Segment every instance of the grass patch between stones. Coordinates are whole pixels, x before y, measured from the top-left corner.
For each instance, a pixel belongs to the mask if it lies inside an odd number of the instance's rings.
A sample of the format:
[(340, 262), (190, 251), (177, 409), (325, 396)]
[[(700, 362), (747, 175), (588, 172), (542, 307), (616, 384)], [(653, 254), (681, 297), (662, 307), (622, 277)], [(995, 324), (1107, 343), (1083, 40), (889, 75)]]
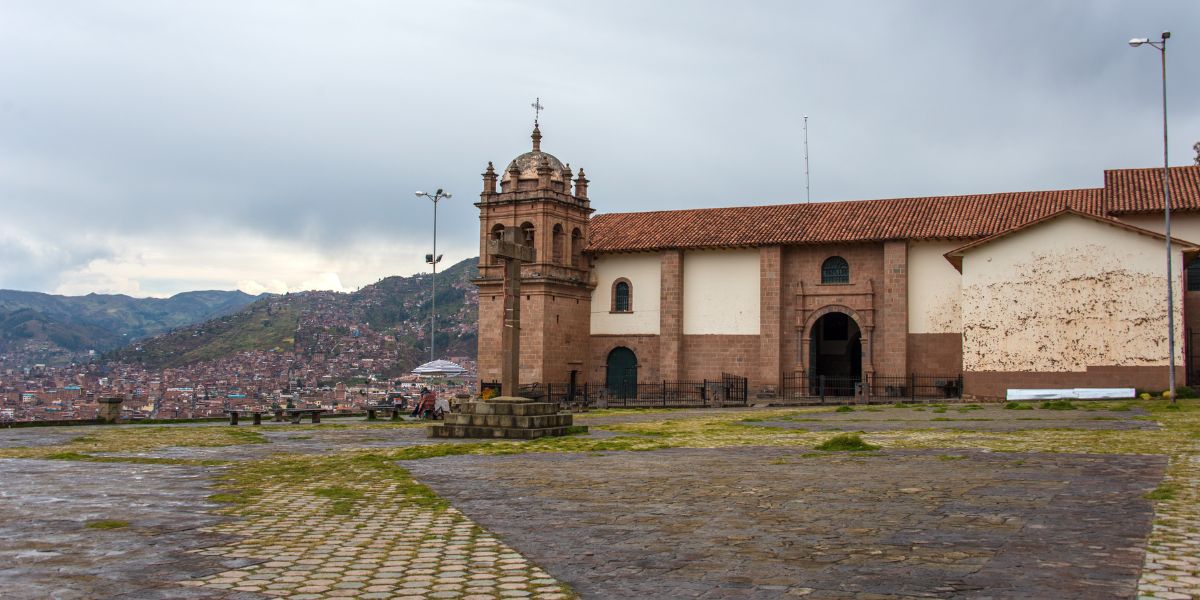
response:
[(858, 434), (838, 434), (815, 447), (816, 450), (828, 452), (835, 452), (848, 451), (853, 452), (878, 450), (880, 446), (867, 443)]
[(92, 529), (105, 530), (123, 528), (128, 526), (129, 522), (121, 520), (107, 519), (98, 520), (90, 521), (85, 524), (85, 527)]

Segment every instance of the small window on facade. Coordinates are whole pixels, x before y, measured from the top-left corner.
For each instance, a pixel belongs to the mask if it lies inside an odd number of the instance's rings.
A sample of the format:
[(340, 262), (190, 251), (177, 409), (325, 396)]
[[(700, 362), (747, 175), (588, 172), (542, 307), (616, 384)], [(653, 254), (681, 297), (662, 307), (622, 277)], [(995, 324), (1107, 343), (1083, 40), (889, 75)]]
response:
[(849, 267), (847, 261), (841, 257), (835, 256), (825, 260), (822, 266), (821, 273), (821, 280), (822, 284), (844, 284), (849, 283)]
[(631, 312), (631, 288), (628, 281), (619, 281), (614, 284), (613, 299), (613, 312)]
[(1186, 291), (1200, 291), (1200, 258), (1197, 258), (1190, 263), (1186, 270)]

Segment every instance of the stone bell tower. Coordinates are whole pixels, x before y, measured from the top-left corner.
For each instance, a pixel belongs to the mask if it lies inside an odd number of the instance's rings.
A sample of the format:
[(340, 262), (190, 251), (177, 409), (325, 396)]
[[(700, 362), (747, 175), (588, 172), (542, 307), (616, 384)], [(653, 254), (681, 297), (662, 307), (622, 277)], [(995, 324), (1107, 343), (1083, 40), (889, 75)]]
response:
[(490, 161), (483, 176), (483, 190), (477, 206), (480, 210), (480, 253), (479, 276), (474, 282), (479, 288), (479, 326), (478, 373), (481, 382), (501, 379), (501, 326), (504, 310), (503, 267), (498, 260), (487, 256), (487, 239), (498, 238), (507, 229), (517, 229), (516, 239), (534, 248), (534, 261), (521, 266), (520, 382), (524, 383), (568, 383), (574, 370), (582, 384), (587, 370), (592, 280), (591, 268), (583, 252), (587, 238), (591, 209), (587, 195), (587, 181), (582, 168), (574, 176), (568, 164), (541, 150), (541, 132), (536, 123), (532, 135), (532, 150), (515, 158), (498, 174)]

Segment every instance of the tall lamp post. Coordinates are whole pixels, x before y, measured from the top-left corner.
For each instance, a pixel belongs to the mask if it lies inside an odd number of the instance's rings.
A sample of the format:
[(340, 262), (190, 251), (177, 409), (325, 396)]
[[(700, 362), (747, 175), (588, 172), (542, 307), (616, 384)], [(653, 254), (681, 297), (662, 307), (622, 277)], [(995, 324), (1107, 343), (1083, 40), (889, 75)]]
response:
[(1176, 389), (1173, 286), (1173, 263), (1170, 216), (1171, 212), (1170, 202), (1168, 147), (1167, 97), (1166, 78), (1166, 44), (1171, 35), (1169, 31), (1163, 31), (1159, 41), (1153, 41), (1147, 38), (1134, 38), (1129, 41), (1129, 45), (1134, 48), (1144, 45), (1148, 45), (1160, 51), (1161, 61), (1162, 96), (1163, 144), (1164, 165), (1162, 179), (1167, 257), (1167, 283), (1168, 335), (1170, 398), (1172, 404), (1176, 404)]
[(439, 200), (451, 198), (452, 195), (438, 188), (434, 194), (429, 194), (420, 190), (415, 192), (416, 197), (423, 197), (431, 199), (434, 207), (433, 218), (433, 254), (426, 254), (426, 262), (432, 265), (431, 290), (431, 321), (430, 358), (431, 362), (435, 360), (436, 324), (437, 319), (436, 306), (436, 284), (437, 264), (443, 256), (437, 254), (436, 247), (437, 221), (437, 207)]

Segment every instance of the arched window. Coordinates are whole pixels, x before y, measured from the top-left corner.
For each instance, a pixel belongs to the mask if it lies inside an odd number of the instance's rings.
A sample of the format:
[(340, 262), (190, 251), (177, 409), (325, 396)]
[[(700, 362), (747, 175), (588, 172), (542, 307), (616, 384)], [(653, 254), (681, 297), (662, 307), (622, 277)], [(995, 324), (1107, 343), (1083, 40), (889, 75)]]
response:
[(571, 235), (571, 266), (578, 268), (583, 268), (582, 261), (582, 249), (583, 243), (581, 230), (578, 228), (574, 228)]
[(535, 229), (533, 224), (529, 222), (523, 222), (520, 227), (523, 234), (521, 242), (529, 246), (535, 246), (535, 238), (534, 240)]
[(552, 256), (554, 264), (564, 264), (565, 232), (560, 224), (555, 224), (552, 230)]
[[(503, 234), (505, 230), (505, 225), (498, 223), (492, 227), (490, 234), (492, 240), (500, 240), (503, 238)], [(485, 257), (485, 263), (491, 265), (498, 264), (498, 259), (489, 255)]]
[(612, 302), (612, 312), (632, 312), (632, 291), (630, 282), (626, 279), (621, 278), (615, 281), (613, 285)]
[(849, 266), (847, 262), (844, 258), (837, 256), (833, 256), (825, 260), (821, 268), (821, 284), (844, 284), (849, 283)]

